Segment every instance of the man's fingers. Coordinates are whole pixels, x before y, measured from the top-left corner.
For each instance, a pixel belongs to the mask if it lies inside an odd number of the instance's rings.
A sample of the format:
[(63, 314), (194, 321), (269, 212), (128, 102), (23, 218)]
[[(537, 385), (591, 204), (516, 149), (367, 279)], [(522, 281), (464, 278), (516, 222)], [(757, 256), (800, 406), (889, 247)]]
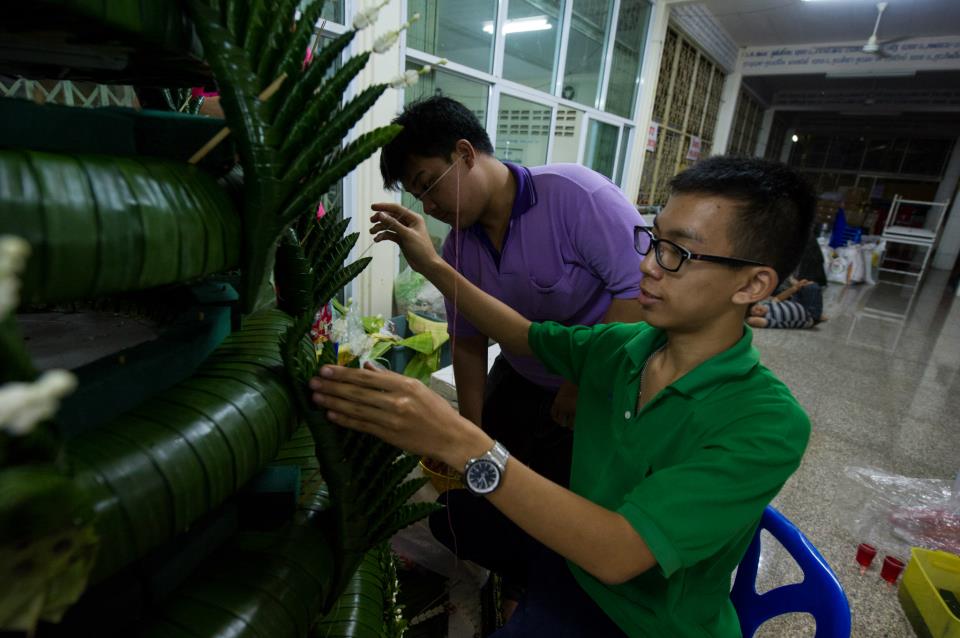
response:
[(409, 378), (393, 372), (382, 370), (375, 371), (367, 369), (348, 368), (335, 365), (326, 365), (321, 368), (319, 377), (314, 377), (310, 383), (311, 389), (316, 389), (327, 380), (335, 382), (368, 388), (380, 391), (391, 391), (406, 387)]
[(379, 407), (359, 401), (341, 397), (325, 390), (313, 392), (313, 399), (316, 404), (330, 411), (353, 419), (357, 419), (373, 426), (379, 423), (382, 418), (389, 413)]
[(372, 222), (378, 219), (391, 219), (403, 224), (408, 224), (409, 222), (420, 218), (420, 216), (402, 205), (394, 203), (376, 203), (371, 206), (372, 210), (377, 211), (371, 218)]

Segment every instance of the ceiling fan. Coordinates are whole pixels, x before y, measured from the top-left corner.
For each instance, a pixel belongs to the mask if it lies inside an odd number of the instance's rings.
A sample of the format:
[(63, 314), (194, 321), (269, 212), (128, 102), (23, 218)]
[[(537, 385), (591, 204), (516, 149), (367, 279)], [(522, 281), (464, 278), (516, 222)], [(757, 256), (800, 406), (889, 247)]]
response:
[(874, 28), (872, 33), (862, 48), (862, 52), (886, 58), (887, 54), (884, 50), (884, 46), (896, 42), (907, 39), (907, 36), (891, 39), (884, 42), (878, 42), (877, 34), (883, 14), (888, 5), (888, 2), (879, 2), (876, 4), (878, 13)]

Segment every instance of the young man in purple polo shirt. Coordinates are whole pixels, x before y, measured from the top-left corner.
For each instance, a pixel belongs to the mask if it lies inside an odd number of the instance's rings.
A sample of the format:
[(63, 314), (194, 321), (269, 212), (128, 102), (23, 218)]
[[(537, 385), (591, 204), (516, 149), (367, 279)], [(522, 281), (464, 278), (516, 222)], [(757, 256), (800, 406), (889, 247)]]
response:
[[(560, 164), (529, 168), (496, 159), (487, 132), (469, 109), (448, 97), (434, 97), (409, 105), (394, 121), (405, 129), (381, 151), (381, 171), (387, 188), (403, 188), (421, 201), (425, 213), (452, 226), (441, 255), (469, 281), (530, 320), (577, 325), (639, 321), (640, 258), (632, 248), (631, 230), (643, 220), (624, 194), (608, 178), (577, 164)], [(453, 362), (460, 413), (506, 445), (512, 454), (561, 486), (569, 483), (577, 386), (548, 370), (534, 357), (517, 353), (505, 344), (487, 377), (488, 337), (455, 309), (451, 298), (446, 297), (448, 326), (453, 342)], [(514, 598), (525, 577), (522, 572), (511, 573), (511, 562), (503, 564), (504, 548), (490, 542), (490, 533), (474, 538), (475, 521), (497, 519), (503, 527), (509, 524), (486, 501), (474, 499), (461, 490), (444, 495), (450, 509), (430, 521), (435, 536), (460, 555), (503, 572), (507, 598)]]
[[(443, 258), (481, 289), (533, 321), (553, 320), (568, 326), (639, 320), (639, 258), (630, 246), (630, 230), (642, 221), (637, 211), (620, 190), (605, 177), (580, 165), (567, 164), (529, 168), (497, 159), (485, 129), (470, 110), (451, 98), (434, 97), (408, 105), (394, 121), (405, 129), (381, 151), (381, 171), (387, 188), (403, 188), (421, 201), (425, 213), (453, 227), (442, 248)], [(516, 456), (561, 485), (568, 482), (577, 387), (547, 370), (537, 359), (503, 348), (487, 379), (487, 337), (456, 311), (450, 298), (446, 303), (460, 413), (512, 447)]]
[[(579, 383), (573, 466), (569, 490), (538, 475), (419, 382), (390, 372), (325, 366), (311, 383), (315, 400), (338, 425), (370, 433), (413, 453), (428, 455), (462, 469), (467, 487), (502, 512), (515, 527), (507, 559), (526, 564), (531, 572), (527, 596), (496, 638), (566, 637), (733, 638), (741, 635), (737, 614), (729, 597), (731, 576), (755, 533), (764, 508), (799, 464), (810, 433), (810, 421), (787, 387), (761, 364), (744, 317), (750, 305), (767, 297), (796, 266), (812, 226), (815, 198), (811, 187), (786, 166), (755, 159), (716, 157), (704, 160), (673, 179), (671, 196), (652, 229), (637, 226), (631, 236), (645, 276), (639, 297), (645, 319), (639, 323), (567, 327), (554, 322), (532, 323), (469, 283), (435, 253), (421, 217), (395, 204), (375, 204), (374, 240), (398, 242), (411, 266), (426, 276), (478, 326), (517, 352), (534, 354), (554, 370)], [(494, 522), (477, 521), (476, 536), (499, 533)]]

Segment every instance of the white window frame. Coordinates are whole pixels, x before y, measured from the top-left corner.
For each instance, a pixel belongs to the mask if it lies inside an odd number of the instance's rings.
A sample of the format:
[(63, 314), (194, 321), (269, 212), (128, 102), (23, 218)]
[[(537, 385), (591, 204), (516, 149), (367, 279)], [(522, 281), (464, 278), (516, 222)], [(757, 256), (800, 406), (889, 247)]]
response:
[[(600, 79), (599, 108), (563, 98), (562, 92), (574, 0), (563, 0), (561, 31), (554, 74), (553, 93), (543, 91), (503, 78), (505, 35), (500, 25), (504, 24), (509, 14), (509, 0), (498, 0), (495, 19), (497, 26), (495, 33), (492, 72), (488, 73), (456, 62), (448, 62), (441, 67), (444, 71), (456, 74), (468, 79), (485, 83), (489, 85), (487, 116), (484, 124), (494, 146), (496, 142), (500, 97), (501, 92), (551, 108), (550, 138), (548, 142), (547, 163), (552, 163), (557, 110), (561, 107), (572, 108), (584, 113), (582, 130), (576, 162), (583, 165), (585, 159), (586, 139), (591, 119), (616, 126), (618, 130), (617, 153), (614, 160), (613, 179), (621, 172), (618, 185), (622, 187), (627, 176), (625, 170), (620, 172), (621, 150), (625, 143), (628, 149), (635, 148), (635, 137), (639, 128), (635, 119), (604, 112), (608, 93), (614, 47), (622, 0), (614, 0), (606, 33), (605, 57)], [(401, 39), (401, 59), (404, 65), (408, 59), (420, 64), (437, 65), (441, 57), (407, 46), (406, 37)], [(635, 115), (640, 100), (638, 92), (631, 110)], [(408, 11), (406, 0), (402, 0), (402, 15), (407, 15)], [(654, 3), (648, 1), (651, 12)], [(402, 101), (398, 106), (398, 111), (403, 108)]]

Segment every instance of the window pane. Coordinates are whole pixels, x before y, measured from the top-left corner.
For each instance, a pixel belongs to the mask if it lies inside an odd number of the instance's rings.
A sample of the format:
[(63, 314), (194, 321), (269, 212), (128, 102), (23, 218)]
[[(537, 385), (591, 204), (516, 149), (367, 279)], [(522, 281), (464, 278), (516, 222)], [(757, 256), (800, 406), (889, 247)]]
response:
[[(345, 24), (344, 11), (344, 0), (325, 0), (321, 12), (320, 19), (329, 22), (340, 24)], [(298, 4), (298, 11), (302, 12), (305, 5), (308, 3), (307, 0), (301, 0)]]
[(324, 5), (321, 11), (321, 19), (340, 24), (345, 24), (344, 15), (344, 0), (327, 0)]
[(606, 36), (609, 26), (613, 3), (605, 0), (573, 0), (572, 21), (568, 40), (562, 96), (588, 106), (598, 107), (599, 81), (603, 66)]
[[(474, 80), (434, 67), (433, 71), (420, 77), (419, 81), (414, 85), (405, 89), (404, 98), (405, 104), (430, 96), (444, 96), (454, 99), (468, 107), (482, 124), (485, 124), (488, 98), (488, 87), (486, 83)], [(406, 68), (410, 70), (420, 69), (420, 63), (408, 60)]]
[(620, 149), (616, 175), (614, 182), (623, 187), (623, 177), (625, 170), (625, 166), (628, 157), (627, 154), (631, 133), (633, 129), (625, 126), (621, 133)]
[(497, 124), (496, 155), (500, 159), (530, 166), (546, 164), (551, 114), (551, 107), (507, 95), (501, 95)]
[(591, 119), (589, 126), (584, 160), (584, 164), (596, 171), (612, 179), (616, 155), (619, 130), (616, 126)]
[(579, 163), (578, 153), (581, 137), (584, 133), (583, 129), (584, 123), (584, 112), (577, 109), (560, 106), (557, 111), (557, 119), (555, 127), (551, 163)]
[(488, 73), (492, 70), (493, 42), (493, 25), (495, 21), (497, 4), (495, 0), (408, 0), (408, 19), (418, 12), (422, 18), (412, 25), (407, 34), (407, 46), (417, 50), (436, 55)]
[(527, 0), (511, 0), (508, 9), (508, 17), (505, 27), (505, 44), (503, 70), (504, 78), (547, 92), (553, 93), (554, 78), (561, 28), (562, 4), (560, 0), (549, 0), (534, 2)]
[(646, 0), (622, 0), (618, 20), (609, 82), (607, 90), (605, 110), (628, 118), (632, 117), (639, 84), (639, 75), (650, 8)]
[[(421, 76), (417, 84), (405, 89), (404, 100), (406, 104), (425, 97), (436, 95), (447, 96), (464, 104), (473, 112), (481, 123), (485, 124), (488, 100), (488, 87), (485, 83), (474, 81), (452, 73), (436, 69), (431, 73)], [(427, 228), (433, 242), (439, 248), (450, 230), (450, 226), (426, 215)], [(401, 197), (402, 205), (422, 215), (423, 211), (420, 202), (404, 191)], [(408, 61), (407, 69), (418, 69), (420, 64)], [(401, 269), (407, 265), (401, 253)]]

